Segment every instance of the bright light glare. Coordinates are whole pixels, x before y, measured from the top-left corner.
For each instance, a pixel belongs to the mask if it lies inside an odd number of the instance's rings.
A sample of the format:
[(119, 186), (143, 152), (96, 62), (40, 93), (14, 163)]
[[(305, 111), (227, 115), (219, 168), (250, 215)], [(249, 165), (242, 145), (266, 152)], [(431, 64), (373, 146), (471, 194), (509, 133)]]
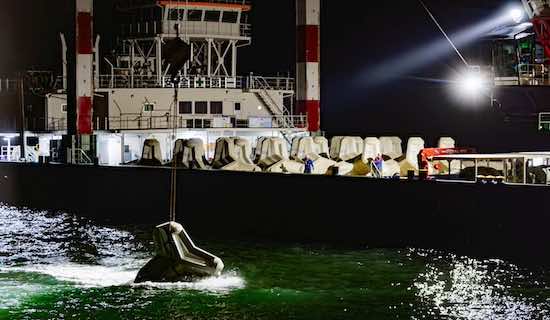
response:
[(524, 10), (518, 7), (517, 8), (513, 8), (509, 10), (509, 17), (516, 23), (521, 23), (524, 17)]
[(460, 79), (459, 85), (462, 92), (469, 97), (473, 97), (477, 96), (482, 92), (483, 88), (483, 80), (480, 75), (472, 72), (468, 74), (462, 79)]
[(452, 87), (453, 94), (460, 103), (467, 105), (477, 105), (484, 100), (484, 97), (488, 94), (489, 86), (489, 82), (485, 79), (481, 70), (474, 68), (467, 70), (456, 78)]

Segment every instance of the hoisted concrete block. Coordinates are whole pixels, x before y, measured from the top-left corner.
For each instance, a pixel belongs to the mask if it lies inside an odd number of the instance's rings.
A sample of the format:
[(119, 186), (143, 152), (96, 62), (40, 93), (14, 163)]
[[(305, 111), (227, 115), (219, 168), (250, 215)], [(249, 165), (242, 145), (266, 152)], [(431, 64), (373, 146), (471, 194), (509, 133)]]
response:
[(174, 149), (174, 153), (173, 160), (176, 164), (176, 166), (185, 168), (190, 169), (207, 169), (207, 161), (205, 155), (204, 145), (202, 139), (178, 139), (175, 144)]
[(364, 146), (364, 140), (360, 137), (333, 137), (330, 153), (332, 159), (338, 161), (351, 161), (361, 156), (363, 152)]
[(382, 137), (380, 138), (381, 150), (383, 156), (385, 156), (390, 159), (397, 159), (403, 156), (402, 145), (401, 147), (402, 141), (399, 137), (392, 136), (394, 137)]
[(399, 163), (400, 167), (401, 176), (407, 176), (409, 171), (414, 171), (416, 176), (418, 175), (419, 169), (418, 156), (421, 151), (425, 148), (425, 143), (423, 139), (419, 137), (411, 137), (408, 141), (407, 145), (407, 149), (405, 158)]
[(144, 141), (142, 152), (142, 158), (137, 162), (138, 165), (149, 166), (160, 166), (163, 164), (161, 152), (161, 147), (159, 141), (155, 139), (148, 139)]
[(250, 143), (248, 140), (235, 137), (226, 137), (217, 139), (216, 145), (215, 156), (212, 168), (217, 169), (233, 171), (261, 171), (261, 169), (253, 163), (250, 157), (251, 152), (252, 152)]
[(208, 252), (196, 246), (191, 238), (185, 230), (182, 225), (175, 222), (170, 222), (157, 226), (153, 234), (156, 255), (139, 271), (134, 283), (153, 282), (190, 282), (205, 278), (214, 276), (219, 277), (224, 268), (223, 261), (219, 258)]

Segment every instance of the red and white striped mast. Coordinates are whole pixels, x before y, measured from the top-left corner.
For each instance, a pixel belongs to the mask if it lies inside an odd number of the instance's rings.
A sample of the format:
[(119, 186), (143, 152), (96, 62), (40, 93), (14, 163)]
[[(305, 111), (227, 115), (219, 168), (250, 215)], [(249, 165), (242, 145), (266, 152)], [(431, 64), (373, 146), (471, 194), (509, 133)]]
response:
[(93, 83), (93, 0), (76, 0), (76, 95), (77, 117), (77, 135), (88, 135), (93, 133), (92, 123), (93, 105), (93, 96), (94, 92)]
[(316, 132), (320, 131), (320, 11), (321, 7), (320, 0), (296, 0), (297, 42), (297, 66), (296, 73), (297, 95), (297, 103), (296, 110), (298, 114), (307, 114), (308, 124), (308, 128), (310, 132)]

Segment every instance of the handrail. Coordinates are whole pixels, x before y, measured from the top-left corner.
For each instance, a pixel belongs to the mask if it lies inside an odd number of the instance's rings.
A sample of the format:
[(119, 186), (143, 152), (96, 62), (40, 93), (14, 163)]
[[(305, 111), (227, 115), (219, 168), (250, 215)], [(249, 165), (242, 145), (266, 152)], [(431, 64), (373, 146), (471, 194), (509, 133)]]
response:
[(0, 93), (12, 93), (17, 92), (18, 88), (18, 80), (9, 79), (5, 78), (7, 79), (0, 79)]
[[(247, 78), (240, 76), (233, 77), (229, 76), (213, 76), (190, 75), (183, 76), (179, 84), (179, 88), (201, 88), (224, 89), (259, 89), (259, 86), (268, 90), (293, 91), (295, 84), (294, 79), (289, 77), (270, 77), (252, 76)], [(114, 74), (100, 75), (99, 80), (100, 88), (108, 89), (123, 88), (174, 88), (170, 77), (166, 76), (161, 79), (162, 82), (159, 85), (157, 76), (122, 74)]]
[[(273, 98), (269, 93), (268, 90), (273, 90), (270, 84), (266, 78), (257, 76), (251, 76), (249, 82), (254, 88), (259, 87), (260, 93), (261, 98), (271, 111), (275, 115), (281, 112), (285, 117), (291, 115), (287, 108), (283, 105), (279, 105)], [(293, 123), (288, 121), (287, 117), (280, 119), (284, 121), (283, 123), (280, 123), (281, 126), (291, 128), (289, 127), (293, 127)], [(278, 110), (273, 110), (275, 108)]]
[(73, 149), (72, 150), (72, 158), (75, 162), (77, 164), (93, 164), (93, 162), (89, 156), (87, 155), (85, 151), (79, 148), (75, 148)]
[(541, 112), (543, 113), (539, 113), (538, 125), (539, 131), (550, 131), (550, 112)]
[[(174, 116), (169, 115), (155, 116), (146, 116), (138, 114), (126, 114), (120, 116), (95, 118), (93, 129), (97, 131), (102, 130), (158, 130), (171, 129), (175, 122), (177, 129), (211, 129), (234, 128), (257, 128), (286, 129), (307, 129), (307, 116), (303, 115), (277, 115), (266, 117), (252, 117), (245, 119), (239, 119), (233, 124), (229, 116), (196, 115)], [(49, 118), (47, 122), (47, 131), (63, 131), (67, 129), (66, 118)], [(262, 119), (262, 121), (253, 121), (257, 119)]]

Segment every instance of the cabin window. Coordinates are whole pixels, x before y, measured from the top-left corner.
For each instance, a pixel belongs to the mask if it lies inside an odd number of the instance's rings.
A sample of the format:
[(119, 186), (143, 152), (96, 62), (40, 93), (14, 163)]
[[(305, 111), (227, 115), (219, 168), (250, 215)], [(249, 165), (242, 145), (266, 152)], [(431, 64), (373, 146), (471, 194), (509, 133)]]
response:
[(205, 21), (212, 22), (219, 22), (221, 13), (220, 11), (206, 11), (205, 14)]
[(153, 112), (154, 110), (154, 104), (150, 103), (145, 103), (143, 109), (144, 112)]
[(213, 114), (223, 114), (223, 102), (214, 101), (210, 103), (210, 113)]
[(208, 114), (208, 103), (203, 101), (199, 102), (195, 102), (195, 114)]
[(188, 15), (188, 21), (202, 21), (202, 15), (203, 11), (201, 10), (189, 10)]
[(226, 11), (228, 12), (223, 12), (222, 22), (229, 23), (237, 23), (238, 13), (233, 11)]
[(61, 107), (61, 111), (64, 113), (68, 112), (67, 111), (67, 104), (63, 104)]
[(237, 111), (241, 111), (241, 104), (240, 102), (236, 102), (234, 106), (236, 112)]
[(183, 102), (179, 102), (179, 114), (192, 114), (192, 102), (188, 101), (181, 101)]

